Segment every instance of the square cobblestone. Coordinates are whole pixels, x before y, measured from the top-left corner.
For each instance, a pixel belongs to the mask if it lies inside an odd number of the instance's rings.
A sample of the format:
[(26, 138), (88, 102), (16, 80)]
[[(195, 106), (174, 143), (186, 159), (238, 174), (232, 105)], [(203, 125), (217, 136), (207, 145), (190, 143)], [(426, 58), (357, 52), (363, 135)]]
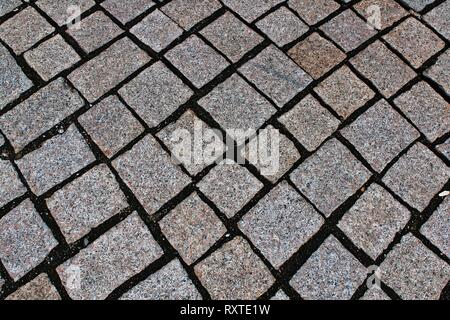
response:
[[(265, 141), (260, 135), (258, 139), (251, 139), (246, 147), (242, 149), (242, 155), (259, 170), (262, 175), (274, 183), (284, 175), (301, 157), (299, 152), (292, 141), (284, 135), (277, 131), (279, 140), (278, 148), (277, 167), (274, 173), (272, 166), (272, 162), (260, 158), (256, 159), (252, 158), (251, 150), (259, 150), (258, 152), (272, 156), (270, 153), (272, 145), (269, 143), (274, 139), (278, 138), (267, 136), (268, 145), (262, 148), (261, 142)], [(266, 128), (269, 135), (273, 130), (277, 130), (270, 125)]]
[(157, 62), (142, 72), (135, 78), (118, 91), (128, 105), (133, 108), (140, 117), (151, 127), (155, 127), (159, 124), (189, 99), (193, 94), (192, 90), (189, 88), (161, 62)]
[(330, 38), (347, 52), (354, 50), (377, 33), (369, 27), (366, 22), (357, 16), (350, 8), (346, 10), (322, 26), (321, 29)]
[(309, 27), (304, 23), (291, 11), (285, 7), (281, 7), (281, 8), (270, 14), (263, 19), (257, 22), (256, 26), (262, 31), (273, 41), (280, 47), (292, 42), (301, 36), (309, 30)]
[(429, 12), (424, 16), (424, 20), (430, 24), (433, 28), (448, 40), (450, 40), (450, 19), (447, 18), (450, 16), (450, 1), (446, 1), (441, 4)]
[(263, 186), (264, 185), (245, 168), (235, 163), (225, 160), (214, 168), (208, 174), (198, 185), (199, 189), (211, 200), (213, 201), (218, 208), (230, 218), (231, 218), (250, 201)]
[(52, 249), (56, 247), (58, 243), (54, 238), (50, 230), (44, 222), (30, 200), (25, 200), (18, 206), (0, 219), (0, 258), (9, 275), (16, 281), (18, 280), (38, 265), (43, 262)]
[(0, 43), (0, 110), (8, 104), (16, 99), (24, 92), (31, 88), (33, 84), (29, 78), (28, 78), (17, 64), (13, 57), (9, 53), (7, 49), (2, 45)]
[(193, 268), (196, 274), (202, 283), (211, 295), (212, 299), (217, 300), (246, 300), (257, 299), (271, 287), (275, 280), (267, 268), (259, 258), (252, 250), (249, 244), (243, 238), (237, 237), (223, 246)]
[(407, 209), (394, 199), (394, 197), (382, 187), (376, 184), (372, 184), (369, 188), (345, 215), (339, 223), (338, 226), (352, 241), (358, 247), (365, 251), (372, 259), (376, 260), (394, 239), (396, 233), (402, 230), (410, 219), (410, 213)]
[[(383, 30), (389, 27), (409, 13), (400, 5), (396, 2), (391, 0), (363, 0), (355, 5), (354, 7), (360, 15), (364, 16), (367, 20), (367, 23), (375, 29)], [(380, 21), (377, 21), (373, 17), (373, 8), (380, 8)], [(378, 26), (378, 22), (381, 24)]]
[(211, 15), (222, 7), (220, 2), (216, 0), (174, 0), (164, 6), (161, 10), (182, 27), (186, 30), (188, 30), (195, 26), (198, 23)]
[(47, 81), (54, 77), (61, 72), (69, 68), (79, 61), (80, 57), (70, 45), (66, 43), (64, 39), (59, 35), (56, 36), (42, 43), (35, 48), (25, 53), (24, 57), (28, 64), (40, 75), (43, 80)]
[(107, 157), (112, 157), (134, 139), (138, 137), (145, 130), (139, 122), (125, 106), (120, 101), (115, 95), (107, 98), (89, 110), (79, 118), (79, 122), (84, 128), (93, 140)]
[(41, 195), (56, 185), (68, 178), (94, 161), (95, 157), (81, 135), (78, 131), (75, 126), (70, 126), (64, 134), (56, 136), (51, 139), (46, 141), (40, 148), (28, 154), (16, 162), (28, 183), (33, 193), (37, 195)]
[[(137, 213), (134, 213), (126, 219), (105, 233), (86, 248), (82, 250), (74, 257), (58, 267), (57, 270), (59, 276), (70, 297), (76, 300), (98, 300), (107, 298), (112, 291), (124, 282), (136, 274), (142, 271), (150, 264), (160, 257), (163, 252), (144, 223), (139, 217)], [(70, 284), (74, 271), (79, 271), (80, 275), (80, 286), (75, 286)]]
[(71, 88), (63, 78), (59, 78), (39, 91), (4, 115), (0, 117), (0, 127), (5, 135), (10, 141), (15, 150), (19, 151), (31, 142), (55, 126), (60, 122), (74, 113), (84, 105), (83, 101), (76, 91)]
[(102, 11), (97, 11), (80, 21), (80, 28), (78, 29), (74, 28), (68, 29), (67, 33), (72, 36), (85, 52), (89, 53), (99, 48), (119, 35), (124, 31), (118, 26), (106, 15)]
[(234, 138), (239, 139), (243, 137), (238, 137), (232, 132), (236, 129), (249, 130), (249, 129), (258, 130), (277, 110), (261, 95), (254, 89), (243, 79), (238, 74), (234, 74), (224, 82), (220, 84), (206, 96), (199, 101), (199, 104), (208, 111), (219, 124)]
[(296, 45), (288, 51), (288, 55), (302, 68), (315, 79), (322, 77), (326, 73), (345, 59), (346, 55), (329, 41), (321, 37), (318, 33), (314, 33), (307, 38)]
[(402, 2), (403, 2), (412, 9), (418, 12), (423, 10), (426, 6), (431, 4), (436, 0), (402, 0)]
[(435, 155), (426, 147), (420, 143), (413, 146), (406, 154), (401, 157), (387, 173), (382, 181), (393, 191), (409, 204), (420, 211), (422, 211), (426, 208), (433, 197), (439, 192), (450, 177), (450, 169)]
[(13, 49), (16, 54), (20, 54), (32, 47), (36, 43), (54, 31), (54, 29), (33, 7), (28, 7), (21, 11), (0, 25), (0, 37), (7, 45)]
[(148, 0), (128, 0), (126, 5), (123, 4), (123, 0), (107, 0), (101, 3), (101, 5), (116, 18), (123, 24), (125, 24), (129, 22), (140, 15), (155, 5), (154, 1)]
[(422, 81), (417, 84), (408, 91), (399, 96), (394, 102), (402, 111), (425, 135), (430, 141), (434, 141), (448, 132), (450, 127), (450, 106), (434, 89), (425, 82)]
[(248, 52), (264, 40), (262, 37), (254, 31), (248, 27), (231, 13), (227, 11), (225, 14), (203, 29), (200, 33), (220, 51), (223, 53), (234, 63), (238, 61)]
[(368, 290), (360, 300), (377, 301), (387, 301), (391, 300), (388, 295), (381, 290), (381, 289), (374, 288), (369, 290)]
[(163, 205), (178, 194), (184, 187), (190, 183), (190, 179), (176, 166), (172, 163), (169, 155), (164, 151), (156, 140), (152, 136), (148, 135), (139, 142), (129, 151), (113, 161), (113, 165), (121, 177), (136, 196), (146, 210), (148, 214), (152, 215)]
[(278, 269), (312, 237), (317, 232), (323, 224), (324, 220), (307, 201), (286, 182), (282, 182), (259, 202), (256, 206), (249, 211), (238, 224), (239, 228), (248, 236), (251, 241), (271, 263), (274, 267)]
[(281, 51), (272, 45), (265, 49), (254, 58), (239, 69), (242, 74), (259, 88), (264, 93), (275, 102), (278, 107), (282, 107), (304, 89), (312, 82), (312, 78), (300, 68)]
[(432, 242), (436, 246), (450, 259), (450, 240), (449, 236), (450, 224), (450, 215), (448, 214), (450, 211), (450, 197), (446, 197), (443, 202), (424, 225), (421, 227), (420, 232)]
[(450, 96), (450, 50), (446, 50), (438, 59), (437, 61), (433, 66), (426, 70), (424, 74), (435, 82), (446, 92), (447, 96)]
[(294, 136), (304, 147), (310, 151), (314, 151), (316, 149), (332, 134), (336, 131), (341, 122), (337, 119), (312, 96), (308, 95), (292, 109), (280, 117), (279, 120)]
[(11, 201), (17, 198), (27, 192), (27, 189), (23, 185), (19, 177), (12, 164), (8, 160), (4, 160), (0, 159), (0, 181), (2, 181), (2, 186), (0, 189), (0, 207), (2, 207)]
[(411, 125), (396, 111), (392, 107), (389, 103), (384, 100), (380, 100), (348, 126), (341, 130), (342, 135), (354, 145), (358, 151), (368, 162), (374, 170), (380, 172), (406, 148), (420, 137), (420, 133)]
[(339, 241), (334, 236), (330, 236), (308, 260), (300, 269), (290, 282), (291, 286), (298, 292), (303, 299), (310, 300), (349, 300), (355, 292), (358, 287), (362, 284), (367, 275), (367, 270), (351, 253), (347, 251)]
[(387, 98), (389, 98), (402, 88), (402, 87), (416, 76), (415, 72), (383, 44), (378, 40), (351, 59), (351, 64), (365, 77), (370, 80), (381, 93)]
[(136, 37), (155, 51), (159, 52), (165, 48), (182, 34), (183, 30), (179, 26), (163, 13), (159, 10), (155, 10), (130, 30)]
[(69, 184), (60, 189), (47, 200), (48, 207), (52, 215), (66, 239), (70, 243), (76, 241), (104, 222), (124, 209), (128, 206), (126, 199), (113, 175), (106, 165), (101, 165), (89, 171)]
[(318, 209), (328, 217), (334, 211), (360, 188), (370, 177), (370, 171), (362, 165), (345, 146), (335, 139), (332, 139), (325, 144), (314, 154), (299, 166), (291, 175), (291, 179), (304, 195), (314, 203)]
[(27, 300), (34, 301), (43, 301), (62, 300), (57, 290), (50, 281), (50, 280), (46, 274), (40, 274), (40, 275), (13, 293), (8, 296), (5, 300), (14, 300), (23, 301)]
[[(212, 164), (222, 156), (226, 149), (222, 136), (211, 131), (213, 129), (196, 116), (194, 112), (188, 110), (175, 122), (166, 127), (156, 135), (168, 147), (172, 154), (186, 169), (190, 174), (195, 175), (199, 173), (206, 167)], [(179, 140), (182, 139), (183, 145)]]
[(92, 0), (78, 0), (74, 2), (73, 0), (60, 0), (56, 1), (52, 0), (39, 0), (35, 3), (60, 26), (68, 24), (73, 16), (75, 10), (70, 10), (70, 7), (76, 5), (77, 9), (80, 13), (80, 14), (86, 11), (95, 5), (95, 2)]
[(288, 3), (291, 8), (296, 11), (305, 22), (310, 25), (314, 25), (321, 21), (338, 9), (339, 9), (340, 5), (336, 2), (332, 0), (289, 0)]
[(223, 70), (229, 66), (229, 63), (218, 53), (199, 38), (197, 36), (193, 35), (183, 42), (171, 50), (166, 54), (166, 58), (192, 82), (197, 88), (201, 88), (220, 74)]
[(23, 4), (20, 0), (3, 0), (0, 4), (0, 17), (12, 11), (18, 7)]
[(430, 29), (414, 18), (408, 18), (388, 34), (383, 37), (389, 44), (401, 54), (411, 63), (413, 67), (418, 68), (434, 55), (445, 47), (445, 43), (435, 34)]
[(397, 293), (402, 299), (411, 300), (438, 300), (442, 291), (447, 284), (450, 276), (450, 267), (426, 247), (416, 238), (413, 235), (409, 234), (402, 238), (401, 242), (394, 247), (380, 267), (382, 280)]
[(162, 231), (172, 245), (177, 250), (184, 261), (189, 265), (193, 263), (198, 259), (228, 231), (209, 206), (201, 200), (197, 194), (192, 194), (175, 208), (166, 216), (159, 223)]
[(69, 75), (68, 78), (81, 93), (89, 102), (93, 102), (105, 94), (116, 86), (132, 73), (136, 71), (150, 61), (150, 57), (128, 38), (123, 38), (112, 45), (106, 50), (99, 55), (84, 64)]
[(346, 66), (343, 66), (317, 85), (314, 90), (316, 93), (344, 119), (348, 118), (354, 112), (364, 105), (375, 96), (375, 93), (362, 81)]
[(443, 143), (438, 146), (437, 145), (437, 150), (441, 152), (446, 158), (450, 160), (450, 138), (446, 140), (447, 141)]
[(178, 260), (174, 260), (153, 274), (130, 290), (121, 297), (121, 300), (130, 300), (134, 301), (147, 300), (157, 301), (168, 300), (172, 301), (185, 300), (201, 300), (201, 296), (200, 294), (190, 279), (187, 273), (183, 268), (181, 264)]
[(273, 7), (282, 2), (284, 0), (223, 0), (223, 3), (239, 15), (246, 21), (250, 23), (268, 11)]

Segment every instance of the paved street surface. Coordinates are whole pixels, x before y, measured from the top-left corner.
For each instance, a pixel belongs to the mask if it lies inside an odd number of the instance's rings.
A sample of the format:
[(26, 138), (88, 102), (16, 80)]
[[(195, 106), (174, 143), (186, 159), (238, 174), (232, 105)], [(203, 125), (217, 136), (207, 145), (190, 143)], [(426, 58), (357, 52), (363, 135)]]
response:
[[(325, 299), (450, 299), (450, 49), (450, 0), (23, 0), (0, 0), (0, 299), (272, 299), (276, 300)], [(264, 145), (263, 132), (272, 132), (271, 150), (275, 152), (276, 170), (269, 170), (262, 158), (252, 157), (252, 151)], [(188, 150), (179, 153), (181, 139), (190, 137)], [(255, 134), (243, 136), (238, 132), (253, 129)], [(213, 145), (216, 158), (206, 158)]]

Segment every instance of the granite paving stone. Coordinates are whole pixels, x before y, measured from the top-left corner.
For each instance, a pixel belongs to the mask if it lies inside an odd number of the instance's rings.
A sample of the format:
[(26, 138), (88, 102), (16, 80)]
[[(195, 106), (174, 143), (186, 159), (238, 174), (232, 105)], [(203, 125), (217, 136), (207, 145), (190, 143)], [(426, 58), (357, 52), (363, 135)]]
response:
[(313, 151), (319, 147), (340, 125), (340, 121), (337, 119), (312, 96), (308, 95), (289, 111), (283, 115), (277, 120), (284, 125), (304, 147), (310, 151)]
[[(389, 0), (364, 0), (354, 5), (354, 7), (360, 15), (366, 18), (368, 24), (375, 29), (383, 30), (391, 26), (396, 22), (405, 16), (409, 13), (399, 4), (395, 1)], [(379, 21), (374, 14), (376, 14), (379, 8)]]
[(192, 264), (204, 254), (228, 231), (211, 208), (204, 202), (200, 198), (197, 194), (192, 194), (175, 208), (159, 222), (162, 231), (172, 245), (177, 250), (184, 261), (188, 264)]
[(238, 133), (233, 130), (257, 130), (277, 111), (272, 105), (238, 74), (234, 74), (229, 78), (217, 86), (206, 96), (199, 100), (199, 104), (212, 115), (215, 120), (234, 138), (239, 138)]
[(346, 55), (329, 41), (322, 37), (317, 33), (313, 33), (312, 35), (300, 42), (288, 51), (289, 56), (303, 69), (315, 79), (317, 79), (321, 77), (345, 59)]
[(374, 288), (369, 290), (368, 290), (360, 300), (379, 301), (386, 301), (391, 300), (387, 294), (382, 290), (380, 289)]
[(155, 10), (143, 19), (140, 23), (136, 25), (130, 30), (136, 37), (155, 51), (159, 52), (164, 49), (169, 45), (183, 33), (183, 30), (173, 21), (159, 10)]
[(76, 173), (94, 161), (95, 157), (79, 132), (73, 124), (62, 134), (54, 137), (47, 141), (38, 149), (28, 154), (16, 162), (30, 187), (31, 191), (37, 195), (41, 195), (53, 187)]
[(93, 102), (118, 85), (128, 76), (150, 61), (150, 57), (141, 49), (128, 38), (123, 38), (110, 46), (107, 50), (103, 51), (100, 55), (87, 62), (71, 73), (68, 78), (81, 93), (89, 102)]
[(145, 70), (119, 90), (119, 94), (132, 109), (151, 127), (156, 127), (180, 106), (189, 100), (193, 94), (192, 90), (188, 87), (161, 62), (157, 62)]
[(437, 145), (437, 150), (441, 152), (446, 158), (450, 160), (450, 138), (443, 143), (438, 146)]
[(205, 194), (228, 218), (231, 218), (250, 201), (263, 186), (264, 185), (245, 168), (236, 163), (234, 163), (230, 160), (224, 160), (208, 173), (206, 177), (202, 179), (198, 186), (201, 192)]
[(275, 11), (256, 23), (256, 26), (262, 31), (274, 42), (281, 47), (295, 40), (300, 37), (304, 34), (309, 30), (308, 26), (303, 22), (291, 11), (285, 7), (281, 7), (281, 8)]
[(366, 277), (367, 271), (365, 267), (349, 252), (344, 247), (334, 236), (330, 236), (325, 241), (312, 255), (294, 276), (290, 282), (291, 286), (298, 292), (303, 299), (310, 300), (349, 300), (356, 290)]
[(33, 7), (28, 7), (21, 11), (0, 25), (0, 37), (16, 54), (20, 54), (29, 49), (36, 43), (41, 40), (46, 36), (52, 33), (54, 29)]
[(212, 299), (219, 300), (252, 300), (256, 299), (269, 289), (275, 280), (265, 265), (253, 251), (248, 243), (242, 237), (237, 237), (224, 245), (194, 267), (195, 273), (203, 285), (211, 295)]
[(328, 216), (359, 189), (370, 177), (370, 171), (359, 162), (347, 148), (336, 139), (332, 139), (326, 143), (314, 154), (305, 161), (291, 174), (291, 178), (294, 183), (307, 198), (312, 201), (321, 212)]
[(450, 22), (448, 18), (450, 15), (450, 1), (445, 1), (433, 9), (424, 16), (424, 20), (430, 24), (436, 31), (449, 40), (450, 40)]
[(383, 182), (394, 192), (410, 205), (420, 211), (424, 210), (435, 195), (440, 192), (444, 185), (448, 180), (450, 176), (450, 168), (439, 158), (423, 144), (417, 143), (393, 165), (383, 178)]
[(42, 43), (34, 49), (28, 51), (23, 55), (28, 64), (40, 75), (43, 80), (47, 81), (54, 77), (61, 72), (69, 68), (79, 61), (80, 57), (70, 45), (59, 35), (58, 35)]
[(412, 9), (418, 12), (421, 11), (427, 6), (433, 3), (436, 0), (400, 0), (403, 2)]
[(277, 5), (283, 1), (281, 0), (223, 0), (223, 3), (239, 15), (246, 21), (250, 23), (268, 11), (273, 7)]
[(411, 63), (413, 67), (418, 68), (423, 65), (426, 61), (445, 47), (445, 43), (431, 30), (416, 19), (414, 18), (409, 18), (403, 22), (389, 33), (383, 37), (387, 42)]
[(377, 184), (372, 184), (362, 196), (343, 217), (337, 226), (360, 248), (364, 250), (374, 261), (388, 246), (393, 241), (396, 234), (403, 229), (409, 220), (411, 215), (409, 211), (403, 206), (387, 191), (382, 187)]
[(107, 15), (100, 11), (97, 11), (80, 21), (80, 28), (71, 28), (66, 32), (72, 37), (73, 37), (85, 52), (89, 53), (99, 48), (121, 34), (124, 31), (110, 19)]
[(422, 81), (413, 86), (410, 90), (404, 93), (394, 101), (395, 105), (399, 107), (404, 114), (409, 118), (430, 141), (434, 141), (448, 132), (450, 127), (450, 106), (434, 89), (425, 82)]
[(198, 23), (211, 15), (222, 7), (221, 3), (216, 0), (174, 0), (163, 6), (161, 10), (185, 30), (189, 30), (193, 27)]
[(106, 165), (101, 165), (94, 168), (53, 194), (47, 201), (47, 205), (52, 215), (66, 239), (70, 243), (78, 240), (99, 225), (126, 208), (128, 204), (126, 199), (113, 175)]
[(288, 5), (299, 14), (299, 15), (306, 23), (310, 25), (314, 25), (321, 21), (338, 9), (339, 9), (340, 5), (336, 1), (330, 0), (289, 0)]
[(354, 112), (364, 105), (375, 96), (375, 93), (346, 66), (343, 66), (317, 85), (314, 90), (324, 101), (326, 103), (344, 119), (348, 118)]
[[(78, 0), (75, 2), (72, 0), (60, 0), (56, 1), (52, 0), (39, 0), (35, 3), (60, 26), (65, 25), (73, 21), (73, 18), (77, 18), (78, 11), (80, 14), (86, 11), (95, 5), (94, 0)], [(76, 11), (74, 6), (77, 6)]]
[(31, 201), (27, 199), (0, 219), (0, 258), (9, 275), (16, 281), (25, 275), (44, 261), (48, 255), (58, 244), (51, 231), (42, 219)]
[(173, 164), (169, 155), (164, 151), (156, 140), (152, 136), (148, 135), (140, 141), (129, 151), (114, 160), (112, 164), (124, 181), (132, 191), (146, 210), (148, 214), (153, 215), (163, 205), (178, 194), (182, 189), (190, 183), (190, 178), (182, 172), (180, 168)]
[(365, 77), (372, 82), (379, 91), (387, 98), (391, 97), (407, 83), (415, 77), (416, 73), (382, 43), (377, 40), (350, 60), (352, 65)]
[(151, 0), (128, 0), (127, 5), (123, 5), (123, 0), (106, 0), (100, 4), (117, 19), (123, 24), (126, 24), (154, 6), (155, 2)]
[(172, 300), (201, 300), (201, 296), (200, 294), (194, 285), (178, 260), (174, 260), (131, 289), (121, 297), (121, 300), (159, 300), (157, 301), (166, 300), (174, 301)]
[(348, 9), (343, 12), (322, 26), (321, 30), (347, 52), (354, 50), (377, 33), (373, 29), (369, 28), (365, 21), (359, 18), (352, 10)]
[(72, 89), (64, 78), (59, 78), (35, 93), (29, 98), (11, 110), (0, 117), (0, 128), (11, 143), (16, 151), (20, 151), (27, 145), (55, 126), (60, 122), (73, 114), (78, 110), (83, 107), (84, 101), (76, 91)]
[(195, 35), (193, 35), (171, 50), (166, 54), (166, 58), (179, 70), (198, 88), (202, 87), (212, 80), (230, 64), (222, 56), (212, 48), (208, 46), (205, 42)]
[(1, 17), (12, 11), (21, 5), (22, 5), (22, 2), (19, 0), (3, 0), (0, 4), (0, 17)]
[(413, 300), (435, 300), (439, 299), (442, 289), (447, 285), (450, 274), (450, 268), (448, 264), (442, 260), (431, 251), (415, 237), (411, 234), (407, 234), (402, 239), (400, 243), (396, 245), (383, 262), (380, 267), (382, 280), (397, 293), (402, 299)]
[(251, 29), (231, 13), (227, 11), (227, 12), (199, 32), (220, 51), (223, 53), (234, 63), (238, 61), (247, 53), (263, 41), (263, 37)]
[(13, 166), (10, 161), (0, 159), (0, 181), (2, 181), (2, 186), (0, 190), (0, 207), (1, 207), (13, 200), (26, 193), (27, 190), (21, 181), (18, 174), (15, 170)]
[(424, 74), (435, 82), (439, 86), (443, 89), (448, 96), (450, 96), (450, 51), (446, 50), (443, 54), (439, 56), (435, 64), (426, 70)]
[(129, 143), (143, 133), (144, 128), (132, 114), (121, 102), (117, 96), (110, 96), (91, 108), (78, 119), (79, 122), (105, 155), (108, 157), (112, 157)]
[(265, 49), (254, 58), (241, 67), (239, 70), (242, 74), (271, 99), (275, 102), (278, 107), (282, 107), (304, 89), (312, 82), (312, 78), (303, 70), (297, 65), (285, 54), (274, 46), (272, 45)]
[[(112, 291), (135, 274), (139, 273), (163, 254), (163, 252), (144, 223), (139, 217), (137, 213), (132, 213), (129, 217), (105, 233), (99, 238), (72, 258), (57, 267), (57, 272), (65, 288), (72, 299), (79, 300), (98, 300), (107, 298)], [(78, 273), (79, 283), (73, 283), (74, 274)]]
[(448, 257), (450, 257), (450, 241), (449, 237), (450, 225), (450, 217), (448, 213), (450, 212), (450, 197), (447, 196), (442, 203), (425, 224), (421, 227), (420, 232), (424, 235)]
[(22, 301), (29, 300), (34, 301), (38, 300), (41, 301), (45, 300), (49, 301), (54, 300), (61, 300), (61, 297), (57, 290), (50, 281), (49, 277), (45, 274), (41, 274), (7, 297), (6, 300), (15, 300)]
[(168, 147), (171, 152), (173, 158), (177, 159), (188, 171), (191, 175), (197, 175), (206, 167), (221, 159), (226, 149), (221, 133), (213, 130), (210, 126), (201, 120), (189, 109), (175, 122), (169, 125), (157, 134), (158, 138)]
[(384, 100), (380, 100), (348, 126), (341, 130), (341, 134), (349, 141), (368, 162), (374, 170), (380, 172), (406, 148), (416, 140), (420, 136), (419, 132), (402, 117), (389, 103)]
[(281, 290), (277, 292), (270, 300), (279, 301), (286, 301), (291, 299)]
[(24, 92), (31, 88), (33, 84), (31, 80), (27, 77), (5, 47), (0, 44), (0, 111), (9, 103), (13, 101), (18, 98)]
[(295, 253), (299, 250), (302, 245), (310, 239), (314, 234), (318, 232), (324, 221), (318, 212), (292, 187), (286, 182), (282, 182), (245, 215), (242, 220), (238, 223), (238, 227), (247, 235), (252, 242), (271, 263), (275, 268), (279, 268)]

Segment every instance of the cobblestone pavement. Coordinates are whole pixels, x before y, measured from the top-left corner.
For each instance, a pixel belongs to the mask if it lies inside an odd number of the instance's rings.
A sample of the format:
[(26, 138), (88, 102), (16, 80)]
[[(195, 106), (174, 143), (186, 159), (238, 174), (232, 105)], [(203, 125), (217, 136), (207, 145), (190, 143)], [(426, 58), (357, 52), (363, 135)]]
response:
[[(450, 299), (450, 198), (445, 191), (450, 190), (450, 105), (450, 0), (82, 0), (0, 0), (0, 299)], [(225, 135), (216, 146), (223, 152), (238, 151), (246, 160), (203, 163), (174, 162), (174, 132), (193, 132), (196, 123)], [(277, 129), (280, 133), (279, 171), (268, 173), (246, 154), (256, 140), (233, 137), (233, 129)]]

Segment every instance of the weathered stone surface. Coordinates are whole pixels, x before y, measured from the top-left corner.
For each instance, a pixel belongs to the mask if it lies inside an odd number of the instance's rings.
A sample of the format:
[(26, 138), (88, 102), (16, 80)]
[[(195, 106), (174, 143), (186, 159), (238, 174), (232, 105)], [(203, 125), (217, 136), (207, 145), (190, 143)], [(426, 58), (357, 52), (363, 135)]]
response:
[(40, 274), (40, 275), (7, 297), (6, 300), (20, 300), (18, 301), (29, 300), (39, 301), (48, 300), (60, 300), (61, 298), (57, 290), (50, 281), (50, 280), (46, 274)]
[(155, 5), (155, 3), (151, 0), (128, 0), (127, 5), (123, 5), (123, 0), (106, 0), (101, 3), (101, 5), (123, 24), (125, 24), (129, 22)]
[[(71, 0), (60, 0), (56, 1), (52, 0), (40, 0), (36, 2), (39, 7), (44, 11), (60, 26), (68, 24), (70, 22), (72, 22), (73, 18), (77, 18), (76, 13), (79, 11), (80, 14), (86, 11), (96, 4), (93, 0), (77, 0), (75, 3)], [(76, 10), (72, 7), (76, 4)]]
[(27, 191), (25, 187), (20, 180), (18, 175), (10, 161), (6, 160), (0, 160), (0, 179), (1, 183), (0, 194), (0, 207), (1, 207), (13, 200), (22, 195)]
[(174, 0), (162, 7), (162, 11), (166, 14), (173, 20), (186, 30), (190, 29), (198, 23), (214, 13), (216, 11), (221, 8), (221, 3), (216, 0)]
[(434, 65), (423, 73), (430, 78), (435, 82), (446, 92), (447, 96), (450, 96), (450, 51), (448, 50), (441, 54)]
[(442, 204), (438, 208), (433, 214), (427, 222), (421, 227), (420, 232), (424, 235), (435, 245), (448, 257), (450, 257), (450, 240), (448, 236), (450, 228), (450, 217), (448, 213), (450, 212), (450, 197), (446, 197)]
[(251, 22), (263, 14), (268, 11), (274, 6), (282, 2), (282, 0), (223, 0), (223, 3), (238, 14), (245, 20), (250, 23)]
[(304, 21), (310, 25), (313, 25), (321, 21), (338, 9), (340, 5), (336, 2), (332, 0), (289, 0), (288, 3), (291, 8), (297, 12)]
[[(363, 0), (355, 5), (354, 7), (357, 11), (360, 14), (366, 18), (368, 24), (375, 29), (382, 30), (389, 27), (397, 21), (406, 16), (408, 12), (400, 5), (397, 2), (389, 0)], [(379, 8), (380, 12), (379, 21), (373, 18), (374, 10), (373, 8), (377, 9)]]
[(444, 1), (444, 2), (429, 12), (424, 16), (425, 21), (429, 23), (433, 28), (448, 40), (450, 40), (450, 22), (448, 18), (450, 15), (450, 1)]

